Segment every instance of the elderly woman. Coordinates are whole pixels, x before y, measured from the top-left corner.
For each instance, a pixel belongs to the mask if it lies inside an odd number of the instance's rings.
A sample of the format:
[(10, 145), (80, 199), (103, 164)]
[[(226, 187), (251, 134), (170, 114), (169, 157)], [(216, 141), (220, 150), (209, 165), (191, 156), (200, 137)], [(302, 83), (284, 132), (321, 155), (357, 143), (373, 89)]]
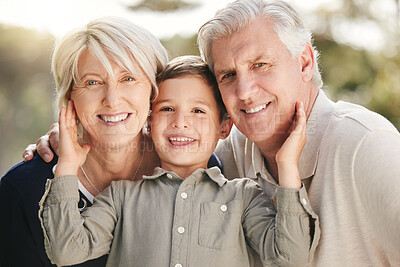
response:
[[(157, 38), (146, 30), (125, 20), (114, 18), (103, 18), (90, 23), (85, 27), (74, 31), (68, 34), (56, 44), (52, 61), (52, 67), (58, 94), (58, 107), (65, 106), (69, 99), (73, 101), (80, 124), (79, 139), (88, 153), (87, 158), (78, 174), (81, 199), (78, 206), (82, 209), (91, 205), (93, 198), (114, 180), (132, 180), (145, 174), (151, 175), (155, 167), (159, 165), (159, 160), (152, 146), (151, 140), (143, 133), (142, 129), (149, 114), (150, 102), (157, 94), (156, 75), (167, 64), (167, 53)], [(52, 178), (57, 161), (56, 157), (48, 164), (39, 157), (35, 156), (33, 160), (15, 165), (0, 181), (0, 210), (2, 218), (0, 222), (1, 239), (0, 266), (52, 266), (45, 253), (43, 236), (38, 217), (38, 203), (44, 192), (46, 178)], [(105, 266), (106, 256), (80, 265), (78, 266)]]

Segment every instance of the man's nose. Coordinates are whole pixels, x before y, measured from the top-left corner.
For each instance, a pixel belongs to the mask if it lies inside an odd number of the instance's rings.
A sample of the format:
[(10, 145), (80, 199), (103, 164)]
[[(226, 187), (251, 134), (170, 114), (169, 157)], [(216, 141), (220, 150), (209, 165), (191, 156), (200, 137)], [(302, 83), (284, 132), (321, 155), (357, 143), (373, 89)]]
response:
[(254, 79), (251, 75), (243, 74), (241, 74), (237, 76), (237, 84), (236, 93), (239, 99), (243, 100), (247, 100), (253, 96), (257, 93), (259, 89)]

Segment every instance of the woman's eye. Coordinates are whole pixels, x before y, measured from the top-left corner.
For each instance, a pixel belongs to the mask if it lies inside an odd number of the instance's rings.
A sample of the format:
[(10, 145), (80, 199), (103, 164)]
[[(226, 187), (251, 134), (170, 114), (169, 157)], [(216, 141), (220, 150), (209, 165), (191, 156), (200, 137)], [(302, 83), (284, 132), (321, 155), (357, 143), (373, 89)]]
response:
[(174, 110), (170, 107), (163, 107), (165, 108), (161, 108), (160, 111), (172, 111)]
[(86, 84), (90, 86), (99, 84), (97, 81), (91, 80), (87, 82), (88, 83)]
[(125, 76), (124, 81), (126, 81), (130, 82), (136, 80), (132, 77), (126, 77)]

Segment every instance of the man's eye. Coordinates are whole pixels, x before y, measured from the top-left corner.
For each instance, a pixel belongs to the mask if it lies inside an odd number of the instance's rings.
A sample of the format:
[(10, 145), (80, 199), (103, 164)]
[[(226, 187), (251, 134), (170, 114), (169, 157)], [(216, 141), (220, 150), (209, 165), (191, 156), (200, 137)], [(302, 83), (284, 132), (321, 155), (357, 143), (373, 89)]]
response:
[(163, 107), (165, 108), (161, 108), (160, 111), (172, 111), (174, 110), (170, 107)]
[(265, 63), (257, 63), (253, 66), (256, 68), (262, 67), (263, 66), (267, 64)]
[(221, 80), (222, 80), (235, 76), (235, 74), (233, 71), (232, 73), (228, 73), (222, 76)]

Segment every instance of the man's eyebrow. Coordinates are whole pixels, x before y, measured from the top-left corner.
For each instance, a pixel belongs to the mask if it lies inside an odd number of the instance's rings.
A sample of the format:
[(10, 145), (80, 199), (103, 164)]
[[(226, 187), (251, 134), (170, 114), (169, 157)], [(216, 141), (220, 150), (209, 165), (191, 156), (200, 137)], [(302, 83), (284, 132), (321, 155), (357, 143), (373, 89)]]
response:
[(221, 69), (223, 70), (219, 70), (215, 72), (215, 77), (217, 77), (224, 74), (234, 72), (236, 72), (232, 69)]

